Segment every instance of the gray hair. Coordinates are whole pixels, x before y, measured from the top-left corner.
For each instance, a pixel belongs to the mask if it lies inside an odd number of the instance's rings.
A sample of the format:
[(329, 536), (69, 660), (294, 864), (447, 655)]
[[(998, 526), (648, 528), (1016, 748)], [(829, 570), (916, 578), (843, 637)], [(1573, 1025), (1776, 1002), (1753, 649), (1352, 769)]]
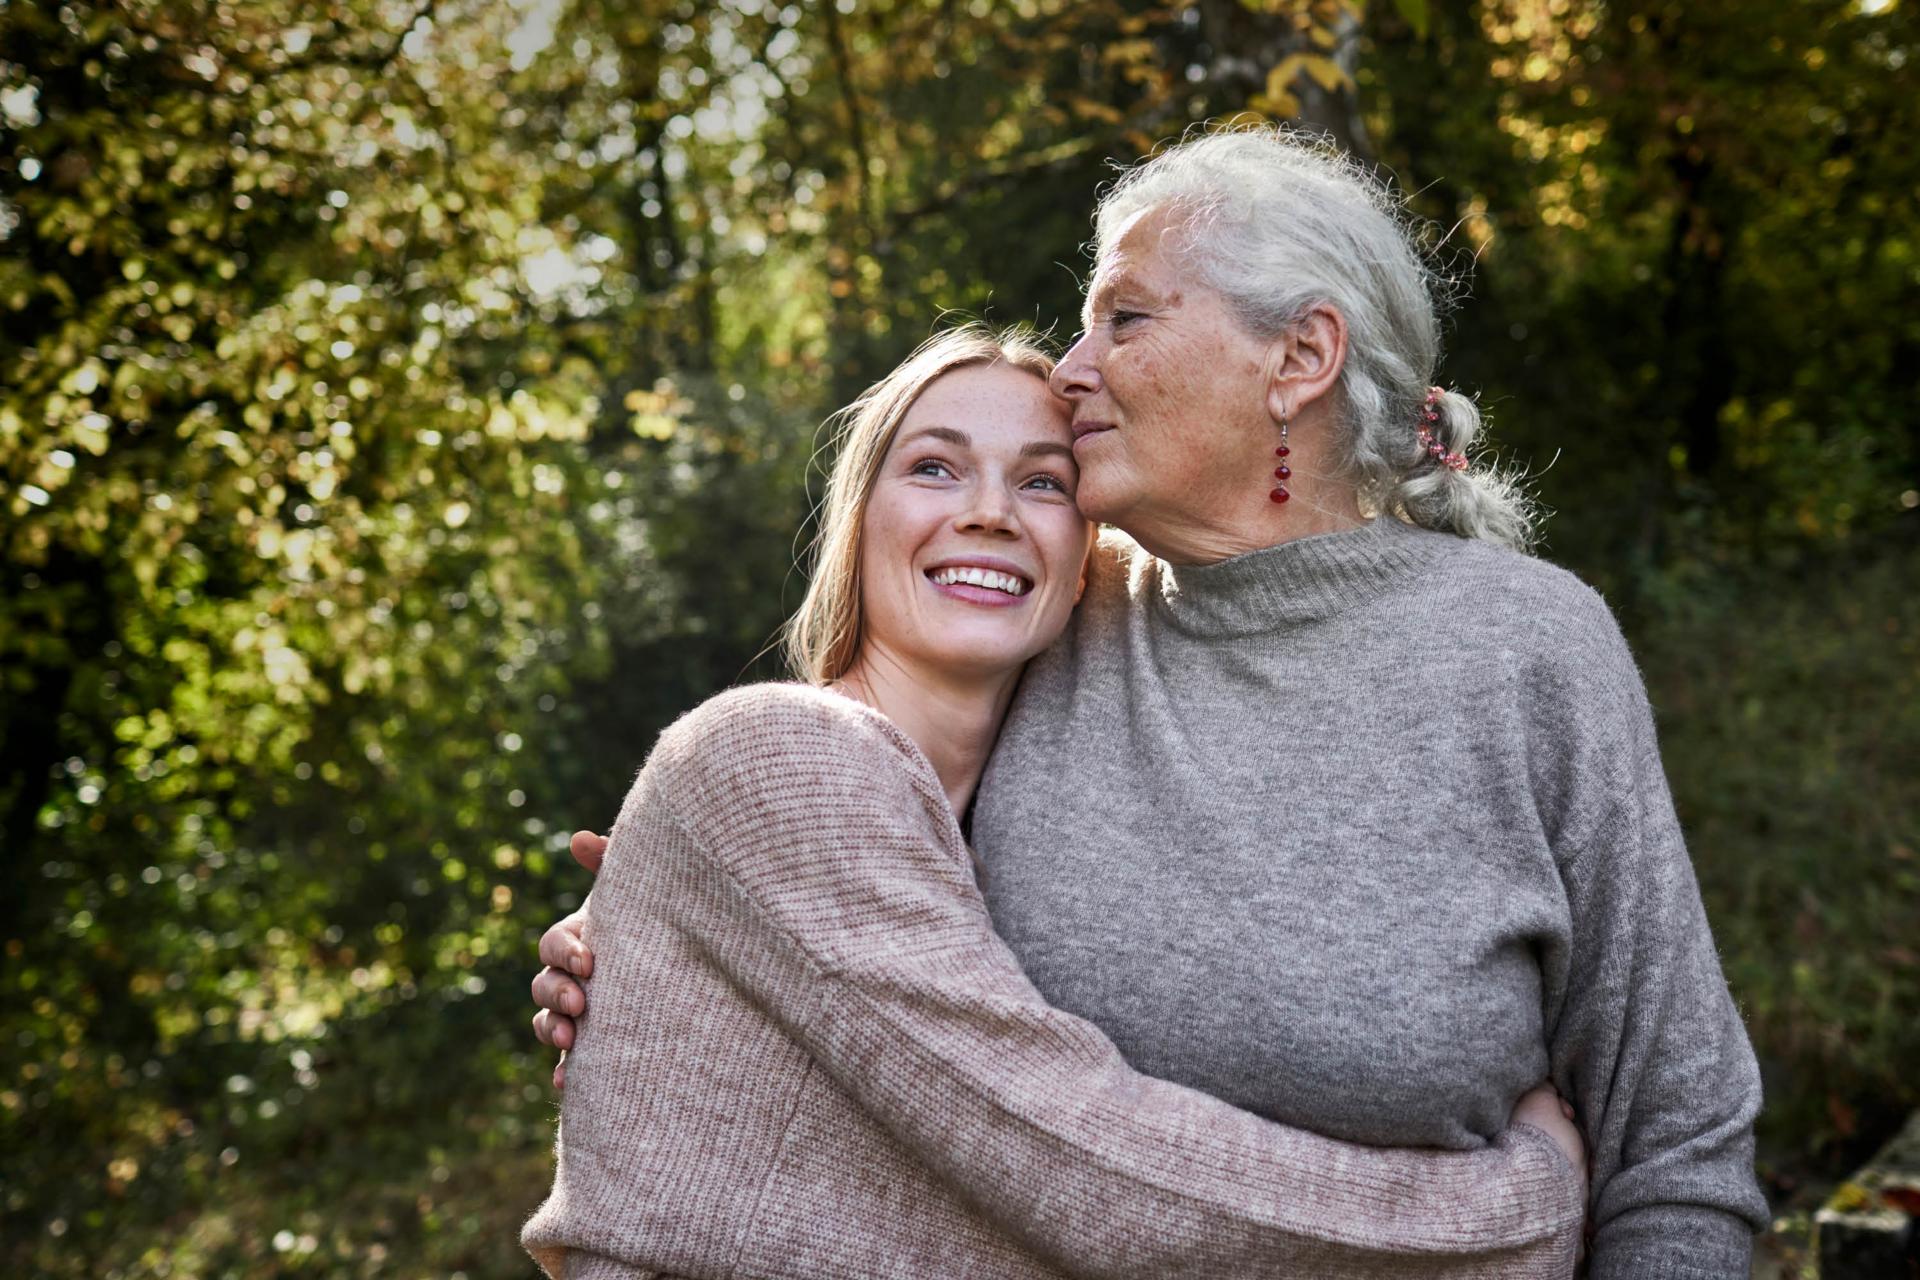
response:
[[(1321, 304), (1337, 309), (1348, 327), (1348, 353), (1339, 383), (1342, 426), (1332, 452), (1338, 473), (1354, 485), (1363, 510), (1394, 515), (1415, 525), (1528, 550), (1535, 538), (1536, 513), (1517, 476), (1478, 463), (1459, 471), (1429, 453), (1417, 433), (1440, 352), (1438, 316), (1450, 283), (1428, 265), (1415, 227), (1386, 182), (1329, 142), (1280, 127), (1254, 125), (1198, 132), (1129, 170), (1101, 197), (1095, 216), (1096, 250), (1104, 257), (1134, 214), (1162, 206), (1178, 211), (1188, 263), (1203, 281), (1225, 297), (1251, 332), (1262, 337), (1279, 336)], [(1440, 396), (1433, 435), (1445, 452), (1465, 454), (1481, 432), (1482, 418), (1474, 399), (1449, 389)]]

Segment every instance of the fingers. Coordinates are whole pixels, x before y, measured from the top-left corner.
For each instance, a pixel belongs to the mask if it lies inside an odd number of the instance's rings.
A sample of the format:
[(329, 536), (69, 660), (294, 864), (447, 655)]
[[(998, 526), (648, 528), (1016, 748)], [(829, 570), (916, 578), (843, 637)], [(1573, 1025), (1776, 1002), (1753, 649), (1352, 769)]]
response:
[[(539, 957), (542, 963), (555, 970), (584, 978), (592, 975), (593, 957), (581, 938), (581, 921), (575, 916), (569, 916), (551, 927), (541, 936), (539, 947)], [(545, 1007), (559, 1008), (542, 1002)], [(561, 1008), (560, 1012), (571, 1012)]]
[(1567, 1119), (1574, 1119), (1574, 1107), (1561, 1095), (1550, 1080), (1533, 1086), (1522, 1095), (1521, 1102), (1539, 1105), (1554, 1104)]
[[(573, 979), (591, 977), (594, 959), (582, 940), (582, 922), (576, 914), (557, 923), (541, 936), (538, 956), (545, 967), (532, 982), (532, 997), (540, 1009), (533, 1017), (535, 1035), (541, 1042), (564, 1051), (551, 1076), (556, 1090), (565, 1088), (566, 1052), (574, 1043), (575, 1027), (572, 1019), (584, 1013), (586, 1004), (585, 990)], [(570, 838), (570, 853), (589, 872), (598, 875), (608, 840), (590, 831), (578, 831)]]
[(537, 974), (531, 985), (532, 999), (537, 1006), (563, 1020), (580, 1016), (585, 1010), (586, 1002), (584, 989), (568, 975), (549, 967)]
[(571, 1020), (554, 1014), (549, 1010), (544, 1009), (534, 1015), (532, 1022), (536, 1037), (544, 1044), (564, 1050), (571, 1047), (573, 1036), (573, 1025)]
[(581, 830), (574, 833), (570, 840), (570, 852), (577, 862), (591, 873), (598, 875), (608, 840), (604, 837), (590, 831)]

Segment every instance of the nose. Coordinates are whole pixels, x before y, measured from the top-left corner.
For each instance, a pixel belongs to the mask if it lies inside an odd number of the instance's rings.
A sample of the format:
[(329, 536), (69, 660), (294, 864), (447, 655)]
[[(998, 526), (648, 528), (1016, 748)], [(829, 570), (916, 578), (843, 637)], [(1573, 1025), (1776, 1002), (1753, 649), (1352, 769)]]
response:
[(970, 488), (967, 503), (955, 518), (955, 529), (960, 532), (1000, 537), (1019, 538), (1021, 531), (1015, 505), (1005, 485), (996, 478), (982, 475)]
[(1051, 389), (1055, 395), (1070, 401), (1097, 393), (1101, 381), (1094, 361), (1095, 349), (1094, 334), (1090, 329), (1079, 336), (1054, 369), (1049, 381)]

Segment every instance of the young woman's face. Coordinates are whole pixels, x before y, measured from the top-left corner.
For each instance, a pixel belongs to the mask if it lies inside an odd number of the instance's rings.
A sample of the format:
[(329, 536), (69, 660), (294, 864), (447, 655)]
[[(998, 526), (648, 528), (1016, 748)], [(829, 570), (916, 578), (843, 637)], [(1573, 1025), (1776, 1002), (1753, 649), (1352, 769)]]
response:
[(1037, 375), (1001, 364), (953, 369), (927, 386), (905, 416), (885, 457), (864, 513), (861, 558), (863, 646), (896, 661), (987, 676), (1014, 669), (1048, 646), (1063, 630), (1079, 593), (1093, 530), (1075, 508), (1076, 473), (1067, 408)]

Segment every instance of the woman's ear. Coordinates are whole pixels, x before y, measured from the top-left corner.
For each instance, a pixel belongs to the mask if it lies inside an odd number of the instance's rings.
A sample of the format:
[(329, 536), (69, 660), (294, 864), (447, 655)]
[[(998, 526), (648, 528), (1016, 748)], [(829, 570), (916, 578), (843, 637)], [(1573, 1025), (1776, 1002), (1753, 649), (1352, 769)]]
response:
[(1319, 303), (1311, 308), (1269, 347), (1266, 387), (1266, 409), (1277, 421), (1301, 413), (1336, 387), (1346, 359), (1348, 339), (1345, 318), (1329, 303)]

